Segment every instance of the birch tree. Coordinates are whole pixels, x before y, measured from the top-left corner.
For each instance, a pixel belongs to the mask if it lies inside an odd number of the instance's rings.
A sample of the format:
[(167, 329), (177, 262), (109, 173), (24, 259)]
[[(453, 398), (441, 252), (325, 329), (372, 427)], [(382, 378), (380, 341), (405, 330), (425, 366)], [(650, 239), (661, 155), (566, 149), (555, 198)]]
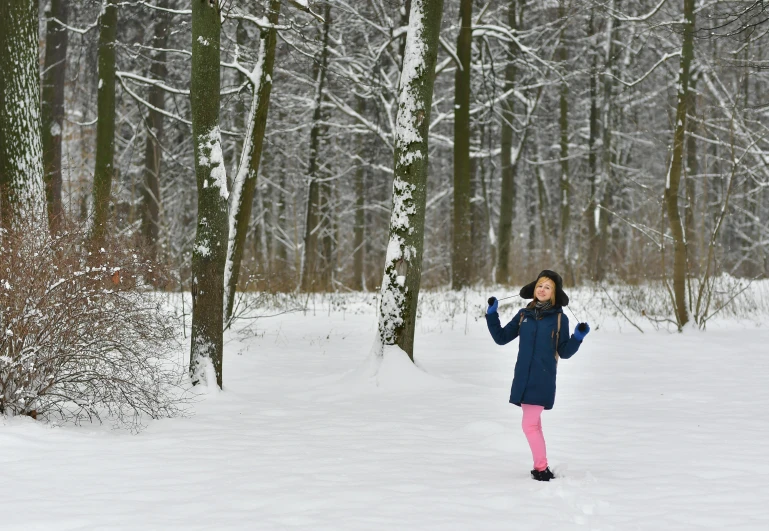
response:
[(0, 11), (0, 121), (0, 212), (3, 226), (7, 228), (29, 224), (34, 227), (45, 226), (45, 202), (43, 178), (44, 174), (42, 154), (40, 92), (38, 49), (38, 0), (7, 0)]
[(443, 0), (412, 0), (400, 82), (395, 134), (393, 200), (388, 244), (379, 306), (378, 339), (375, 355), (382, 357), (384, 345), (396, 345), (413, 360), (414, 335), (424, 246), (424, 226), (428, 161), (428, 129), (430, 122), (435, 68), (443, 4)]
[(192, 55), (190, 95), (198, 201), (197, 230), (192, 255), (192, 290), (193, 306), (190, 363), (189, 371), (193, 384), (202, 383), (222, 387), (223, 314), (224, 294), (223, 278), (228, 239), (227, 180), (223, 157), (219, 123), (220, 62), (221, 7), (218, 1), (196, 1), (192, 2)]

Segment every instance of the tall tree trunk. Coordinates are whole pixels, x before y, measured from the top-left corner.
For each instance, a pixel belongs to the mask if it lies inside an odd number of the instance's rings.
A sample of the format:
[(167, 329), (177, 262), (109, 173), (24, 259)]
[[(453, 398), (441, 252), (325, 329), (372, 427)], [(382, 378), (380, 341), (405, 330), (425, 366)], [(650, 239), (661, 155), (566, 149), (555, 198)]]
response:
[(681, 178), (689, 94), (690, 66), (693, 58), (694, 14), (694, 0), (684, 0), (684, 17), (683, 38), (678, 87), (678, 100), (674, 132), (672, 156), (665, 187), (665, 199), (667, 214), (674, 243), (673, 288), (676, 317), (680, 330), (689, 320), (686, 301), (686, 245), (679, 207), (679, 189)]
[(46, 227), (45, 214), (44, 175), (41, 133), (40, 84), (38, 50), (38, 0), (6, 0), (0, 20), (0, 112), (0, 206), (3, 227), (7, 228), (33, 225), (37, 229)]
[(594, 40), (596, 35), (595, 28), (595, 8), (591, 7), (588, 29), (588, 35), (590, 50), (590, 70), (589, 87), (590, 99), (589, 122), (588, 151), (588, 167), (590, 183), (590, 197), (586, 212), (586, 219), (588, 231), (588, 274), (593, 279), (596, 271), (593, 266), (598, 258), (593, 254), (598, 247), (594, 244), (597, 236), (600, 213), (598, 209), (597, 196), (600, 177), (598, 170), (596, 147), (599, 136), (599, 122), (597, 77), (598, 73), (596, 44)]
[[(696, 182), (695, 178), (699, 172), (699, 166), (696, 140), (694, 134), (698, 126), (694, 119), (687, 119), (686, 154), (686, 170), (684, 174), (686, 195), (684, 222), (685, 230), (685, 238), (687, 246), (687, 261), (692, 274), (699, 274), (699, 261), (700, 249), (699, 238), (697, 234), (695, 214), (696, 208)], [(691, 72), (690, 87), (687, 100), (687, 115), (692, 118), (696, 116), (696, 93), (695, 86), (697, 78), (696, 73)]]
[(285, 168), (279, 168), (280, 178), (280, 185), (278, 191), (276, 229), (281, 236), (276, 243), (275, 254), (275, 261), (278, 266), (276, 272), (279, 279), (279, 285), (283, 288), (285, 282), (289, 277), (289, 269), (287, 248), (285, 234), (286, 236), (286, 203), (288, 199), (285, 192), (286, 188), (286, 173)]
[(537, 188), (537, 200), (541, 240), (543, 252), (551, 252), (552, 239), (551, 241), (552, 228), (549, 214), (550, 210), (550, 204), (544, 178), (539, 161), (538, 143), (536, 141), (533, 146), (534, 171)]
[[(160, 215), (160, 175), (162, 156), (161, 144), (163, 137), (163, 116), (162, 112), (165, 108), (165, 95), (163, 89), (153, 85), (149, 89), (148, 101), (152, 106), (148, 111), (148, 116), (146, 121), (147, 135), (145, 146), (144, 179), (144, 186), (142, 190), (141, 229), (142, 238), (151, 259), (155, 259), (157, 255)], [(159, 9), (155, 15), (155, 24), (152, 44), (157, 50), (151, 52), (152, 62), (150, 69), (150, 78), (160, 81), (164, 80), (167, 74), (165, 48), (167, 47), (169, 18), (168, 13)], [(158, 0), (157, 5), (162, 9), (168, 8), (168, 0)]]
[(115, 46), (118, 18), (117, 0), (106, 0), (100, 21), (100, 29), (98, 59), (98, 78), (96, 149), (93, 188), (93, 216), (91, 234), (91, 246), (98, 249), (105, 237), (109, 214), (109, 207), (111, 196), (111, 187), (114, 170), (115, 102), (115, 81), (116, 77)]
[[(564, 267), (573, 282), (573, 273), (569, 259), (568, 241), (570, 225), (570, 201), (569, 194), (570, 190), (569, 175), (569, 140), (568, 97), (569, 91), (567, 82), (562, 79), (559, 94), (559, 118), (560, 140), (560, 167), (561, 171), (560, 180), (559, 208), (560, 212), (559, 243), (560, 257), (563, 261)], [(567, 67), (566, 63), (569, 59), (567, 46), (565, 42), (565, 28), (561, 30), (557, 52), (557, 60), (565, 71)], [(560, 0), (558, 7), (558, 16), (560, 23), (565, 25), (566, 9), (564, 0)]]
[[(366, 200), (365, 187), (365, 167), (363, 163), (359, 162), (356, 169), (354, 180), (355, 198), (356, 196), (355, 209), (355, 219), (353, 245), (353, 272), (352, 289), (357, 290), (363, 290), (365, 285), (364, 276), (365, 246), (364, 240), (366, 232), (365, 201)], [(360, 144), (358, 150), (361, 160), (365, 160), (365, 138), (361, 137)], [(359, 97), (357, 111), (362, 114), (365, 112), (365, 100)]]
[(330, 4), (326, 3), (324, 11), (324, 22), (322, 32), (321, 50), (314, 66), (314, 75), (316, 82), (314, 108), (310, 138), (309, 160), (307, 177), (309, 182), (304, 241), (301, 290), (305, 292), (317, 290), (318, 272), (318, 246), (321, 220), (320, 211), (320, 188), (318, 180), (318, 159), (322, 128), (321, 125), (323, 96), (328, 58), (328, 41), (330, 22)]
[(375, 355), (383, 356), (383, 345), (397, 345), (413, 360), (414, 335), (422, 266), (428, 161), (428, 139), (436, 59), (443, 4), (443, 0), (411, 0), (410, 22), (406, 39), (404, 64), (399, 85), (399, 105), (396, 119), (392, 216), (390, 220), (389, 240), (381, 289), (378, 330), (379, 340)]
[(224, 282), (226, 293), (224, 304), (224, 316), (228, 321), (231, 317), (235, 294), (238, 283), (245, 241), (248, 230), (263, 147), (270, 98), (277, 34), (276, 26), (278, 22), (281, 5), (280, 0), (271, 0), (268, 15), (269, 28), (262, 28), (260, 36), (259, 56), (251, 78), (252, 88), (254, 95), (250, 111), (248, 129), (237, 174), (233, 182), (229, 216), (229, 234)]
[(604, 76), (602, 111), (602, 125), (601, 170), (596, 189), (603, 187), (601, 206), (596, 212), (597, 237), (591, 242), (592, 247), (590, 255), (592, 260), (591, 264), (592, 278), (599, 281), (605, 277), (607, 265), (607, 256), (610, 234), (609, 230), (615, 190), (617, 186), (613, 166), (615, 157), (612, 142), (612, 137), (615, 118), (615, 109), (613, 92), (614, 86), (614, 80), (619, 74), (618, 60), (615, 56), (617, 52), (616, 41), (621, 22), (610, 17), (607, 21), (605, 48), (606, 52), (604, 70), (611, 72), (612, 76)]
[(189, 370), (193, 385), (204, 381), (205, 385), (222, 387), (222, 351), (224, 287), (223, 278), (228, 236), (227, 181), (221, 143), (219, 123), (220, 63), (220, 48), (221, 16), (219, 2), (192, 1), (192, 54), (190, 94), (196, 177), (198, 197), (198, 216), (196, 236), (192, 257), (192, 285), (193, 307), (190, 362)]
[(57, 229), (62, 213), (62, 137), (64, 114), (64, 97), (68, 35), (67, 30), (53, 19), (54, 17), (66, 25), (68, 16), (67, 0), (51, 0), (50, 10), (46, 15), (47, 20), (45, 58), (42, 87), (42, 135), (45, 189), (49, 228), (53, 232)]
[[(501, 152), (501, 182), (499, 227), (497, 237), (497, 244), (495, 280), (501, 284), (506, 283), (510, 280), (509, 261), (510, 248), (512, 241), (512, 224), (516, 200), (516, 188), (515, 181), (517, 166), (513, 160), (512, 151), (513, 147), (514, 95), (510, 94), (501, 104), (502, 110), (501, 136), (500, 140)], [(515, 62), (519, 50), (516, 43), (510, 43), (507, 62), (505, 69), (505, 78), (504, 89), (506, 93), (512, 91), (515, 85), (517, 70)], [(508, 9), (508, 24), (513, 32), (517, 32), (519, 26), (516, 11), (519, 0), (509, 0)]]
[(471, 231), (472, 226), (471, 207), (470, 128), (470, 115), (469, 111), (471, 83), (472, 23), (472, 8), (473, 0), (460, 0), (460, 29), (458, 34), (456, 51), (459, 62), (455, 77), (454, 127), (454, 184), (452, 270), (452, 288), (458, 290), (468, 285), (472, 279), (472, 254)]
[[(324, 178), (320, 183), (320, 202), (319, 206), (320, 220), (320, 246), (322, 262), (320, 270), (320, 286), (325, 291), (332, 291), (333, 271), (334, 234), (333, 211), (334, 206), (333, 199), (334, 189), (330, 180)], [(321, 135), (325, 137), (327, 133), (327, 127), (323, 126)]]

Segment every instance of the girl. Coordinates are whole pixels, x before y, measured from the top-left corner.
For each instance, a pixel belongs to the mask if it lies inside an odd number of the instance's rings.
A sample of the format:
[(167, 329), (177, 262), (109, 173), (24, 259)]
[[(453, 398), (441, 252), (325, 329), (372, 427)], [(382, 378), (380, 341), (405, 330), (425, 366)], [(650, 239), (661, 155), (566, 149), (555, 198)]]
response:
[(555, 400), (557, 364), (559, 358), (569, 358), (575, 354), (590, 329), (587, 323), (579, 323), (573, 335), (569, 337), (569, 322), (561, 307), (568, 305), (569, 298), (562, 289), (563, 283), (559, 274), (549, 270), (543, 270), (535, 281), (523, 287), (519, 295), (525, 299), (534, 299), (529, 305), (521, 309), (505, 327), (501, 326), (498, 311), (498, 299), (490, 297), (486, 317), (488, 328), (495, 342), (502, 346), (520, 336), (517, 361), (515, 367), (509, 402), (521, 407), (523, 412), (522, 427), (532, 452), (534, 468), (531, 472), (532, 478), (539, 481), (548, 481), (555, 477), (548, 465), (544, 438), (540, 418), (542, 411), (552, 409)]

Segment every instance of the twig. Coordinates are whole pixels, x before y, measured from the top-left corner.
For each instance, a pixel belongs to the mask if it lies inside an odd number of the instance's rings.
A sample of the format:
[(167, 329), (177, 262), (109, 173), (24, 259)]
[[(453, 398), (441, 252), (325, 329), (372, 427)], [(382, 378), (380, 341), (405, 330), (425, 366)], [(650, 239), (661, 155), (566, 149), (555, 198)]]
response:
[(605, 288), (602, 285), (601, 288), (606, 295), (614, 306), (622, 315), (627, 321), (642, 333), (644, 333), (644, 331), (629, 318), (622, 310), (613, 300)]

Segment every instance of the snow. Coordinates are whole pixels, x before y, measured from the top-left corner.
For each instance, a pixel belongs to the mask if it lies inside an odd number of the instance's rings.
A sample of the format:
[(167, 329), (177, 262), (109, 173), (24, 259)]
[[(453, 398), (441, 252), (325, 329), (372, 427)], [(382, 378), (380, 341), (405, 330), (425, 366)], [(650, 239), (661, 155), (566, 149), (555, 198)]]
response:
[(224, 311), (225, 317), (229, 312), (229, 287), (232, 281), (237, 234), (237, 221), (243, 206), (243, 190), (247, 180), (256, 178), (252, 166), (252, 159), (254, 155), (253, 143), (255, 139), (253, 138), (262, 87), (262, 78), (264, 63), (266, 55), (266, 37), (260, 40), (259, 54), (254, 68), (249, 76), (252, 86), (252, 101), (246, 124), (246, 132), (238, 166), (235, 170), (228, 208), (228, 246), (225, 264), (224, 279)]
[(223, 199), (227, 200), (229, 193), (227, 189), (227, 182), (221, 145), (221, 135), (219, 127), (215, 125), (208, 133), (200, 135), (198, 148), (199, 158), (199, 164), (202, 166), (207, 166), (211, 168), (211, 184), (207, 179), (204, 183), (204, 189), (210, 185), (218, 187), (220, 195)]
[(399, 107), (397, 118), (396, 146), (402, 150), (400, 165), (409, 165), (417, 158), (421, 158), (421, 154), (417, 152), (408, 153), (407, 148), (411, 143), (422, 143), (422, 136), (416, 127), (418, 115), (425, 113), (424, 102), (419, 96), (418, 87), (418, 78), (425, 69), (424, 58), (426, 54), (424, 43), (424, 12), (422, 0), (413, 0), (410, 13), (409, 24), (404, 51), (403, 65), (400, 80)]
[[(485, 297), (506, 295), (502, 292), (468, 294), (468, 312), (449, 312), (462, 302), (462, 294), (423, 292), (422, 315), (417, 324), (415, 366), (398, 347), (386, 347), (380, 359), (368, 354), (377, 323), (373, 293), (318, 300), (315, 314), (295, 312), (249, 322), (226, 336), (223, 393), (201, 389), (185, 418), (151, 421), (139, 435), (98, 426), (52, 427), (28, 418), (0, 419), (0, 454), (2, 461), (3, 530), (145, 529), (188, 530), (507, 530), (511, 529), (656, 531), (662, 530), (760, 530), (769, 528), (769, 461), (765, 456), (769, 436), (768, 329), (760, 320), (715, 320), (705, 333), (688, 328), (682, 335), (644, 325), (645, 335), (593, 302), (592, 293), (569, 291), (577, 315), (590, 319), (593, 329), (574, 358), (560, 361), (556, 407), (542, 416), (550, 461), (559, 477), (548, 484), (530, 480), (531, 457), (520, 427), (520, 409), (507, 403), (517, 344), (499, 347), (490, 339), (481, 311)], [(513, 316), (521, 301), (514, 299), (500, 310), (504, 323)]]

